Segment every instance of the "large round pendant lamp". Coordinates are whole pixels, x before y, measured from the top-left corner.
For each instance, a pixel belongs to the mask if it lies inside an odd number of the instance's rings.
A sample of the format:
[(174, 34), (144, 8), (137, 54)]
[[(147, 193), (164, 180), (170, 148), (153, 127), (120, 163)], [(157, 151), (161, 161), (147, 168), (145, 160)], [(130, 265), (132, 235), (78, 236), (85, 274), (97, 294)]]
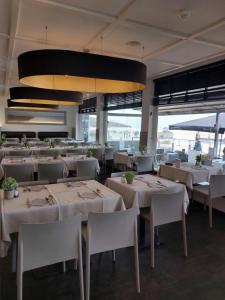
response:
[(146, 79), (146, 65), (137, 61), (88, 53), (78, 52), (66, 50), (59, 50), (49, 49), (47, 50), (37, 50), (23, 53), (18, 58), (18, 66), (20, 82), (26, 85), (41, 88), (61, 90), (78, 91), (96, 93), (124, 93), (137, 91), (145, 89)]
[(28, 103), (40, 104), (59, 105), (65, 105), (69, 106), (80, 105), (82, 104), (82, 97), (83, 97), (82, 93), (78, 92), (70, 91), (54, 90), (37, 88), (29, 87), (12, 87), (14, 88), (10, 88), (10, 99), (15, 102)]
[(59, 109), (57, 105), (41, 104), (27, 103), (22, 103), (14, 102), (10, 99), (7, 100), (8, 106), (8, 108), (20, 110), (44, 110), (51, 111)]

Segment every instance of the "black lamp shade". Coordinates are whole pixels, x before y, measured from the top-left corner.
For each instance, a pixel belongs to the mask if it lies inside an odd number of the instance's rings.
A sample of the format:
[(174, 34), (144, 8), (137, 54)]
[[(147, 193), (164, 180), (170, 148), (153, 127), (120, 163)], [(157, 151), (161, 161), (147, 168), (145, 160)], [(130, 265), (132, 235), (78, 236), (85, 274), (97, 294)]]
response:
[(146, 65), (137, 61), (101, 55), (65, 50), (59, 50), (49, 49), (47, 50), (37, 50), (23, 53), (18, 58), (18, 66), (20, 82), (26, 85), (41, 88), (61, 90), (78, 91), (96, 93), (122, 93), (131, 92), (144, 89), (146, 82)]
[(7, 100), (8, 106), (8, 107), (13, 109), (32, 110), (57, 110), (58, 108), (58, 106), (56, 105), (43, 104), (27, 103), (22, 103), (14, 102), (10, 99)]
[(82, 103), (82, 93), (78, 92), (70, 91), (54, 90), (38, 88), (28, 87), (12, 87), (14, 88), (10, 88), (10, 99), (15, 102), (28, 103), (42, 104), (57, 105), (81, 105)]

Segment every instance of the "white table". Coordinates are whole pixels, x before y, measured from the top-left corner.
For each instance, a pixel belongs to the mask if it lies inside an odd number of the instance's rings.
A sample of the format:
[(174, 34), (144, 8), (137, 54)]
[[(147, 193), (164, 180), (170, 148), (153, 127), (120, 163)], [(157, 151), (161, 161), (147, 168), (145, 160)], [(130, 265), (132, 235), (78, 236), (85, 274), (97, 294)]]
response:
[[(84, 181), (80, 187), (70, 186), (69, 188), (66, 183), (53, 184), (44, 186), (40, 191), (24, 191), (24, 188), (19, 188), (19, 197), (12, 200), (3, 200), (3, 191), (1, 191), (0, 229), (0, 256), (4, 257), (7, 255), (7, 251), (11, 242), (10, 235), (12, 233), (18, 232), (20, 224), (25, 223), (39, 223), (52, 222), (70, 217), (78, 213), (82, 213), (82, 219), (87, 221), (89, 212), (111, 212), (119, 210), (124, 210), (125, 208), (121, 195), (120, 195), (94, 180)], [(44, 198), (52, 194), (55, 203), (52, 205), (47, 204), (43, 206), (33, 206), (29, 207), (27, 204), (27, 198), (29, 202), (37, 198)], [(97, 188), (101, 191), (101, 196), (97, 195), (94, 199), (82, 198), (78, 195), (79, 193), (96, 191)]]
[[(151, 194), (159, 192), (167, 193), (171, 193), (178, 192), (184, 190), (184, 207), (186, 213), (189, 204), (189, 200), (187, 192), (185, 186), (181, 184), (165, 179), (157, 177), (152, 175), (147, 174), (143, 175), (136, 176), (136, 178), (132, 184), (122, 183), (121, 181), (121, 177), (115, 177), (107, 179), (106, 184), (109, 188), (115, 191), (120, 194), (123, 198), (126, 208), (137, 206), (141, 208), (146, 207), (151, 207)], [(156, 181), (160, 180), (161, 185)]]
[(206, 166), (198, 167), (193, 164), (187, 163), (183, 163), (180, 168), (176, 168), (175, 166), (164, 165), (160, 165), (159, 174), (159, 176), (175, 181), (179, 181), (185, 184), (188, 188), (193, 189), (193, 184), (198, 184), (196, 183), (208, 181), (210, 176), (213, 175), (223, 174), (221, 167), (222, 166)]

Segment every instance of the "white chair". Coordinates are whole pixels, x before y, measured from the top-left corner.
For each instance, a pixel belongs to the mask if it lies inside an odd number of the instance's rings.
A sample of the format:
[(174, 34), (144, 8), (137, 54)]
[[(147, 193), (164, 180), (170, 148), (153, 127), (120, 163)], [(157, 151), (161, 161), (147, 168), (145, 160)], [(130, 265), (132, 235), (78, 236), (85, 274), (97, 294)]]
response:
[(77, 176), (80, 177), (87, 176), (91, 178), (92, 179), (96, 179), (97, 171), (97, 160), (93, 159), (89, 160), (88, 159), (86, 160), (77, 160), (76, 164), (77, 168)]
[(24, 164), (5, 164), (4, 167), (4, 171), (5, 177), (12, 177), (18, 182), (33, 181), (34, 179), (34, 166), (35, 165), (26, 163)]
[(53, 148), (51, 149), (40, 149), (39, 152), (40, 156), (44, 156), (49, 157), (54, 156), (57, 150)]
[(197, 201), (198, 196), (203, 196), (204, 200), (204, 205), (205, 207), (208, 201), (209, 217), (209, 225), (211, 229), (213, 227), (212, 216), (213, 201), (218, 198), (224, 197), (225, 195), (225, 175), (211, 175), (210, 178), (208, 187), (202, 186), (198, 186), (194, 187), (193, 194), (193, 199)]
[(15, 151), (10, 151), (6, 152), (6, 155), (4, 156), (17, 157), (29, 157), (31, 155), (31, 151), (27, 150), (19, 150)]
[(13, 143), (19, 143), (19, 138), (6, 138), (6, 142)]
[(90, 294), (90, 259), (91, 255), (117, 249), (129, 247), (134, 247), (135, 264), (136, 278), (136, 284), (137, 292), (140, 293), (139, 265), (138, 248), (137, 222), (137, 218), (139, 211), (137, 208), (133, 208), (123, 211), (116, 212), (110, 213), (90, 213), (88, 217), (87, 231), (84, 237), (86, 240), (86, 300), (89, 300)]
[(150, 222), (150, 241), (151, 245), (150, 246), (151, 262), (151, 266), (153, 269), (155, 265), (154, 252), (154, 241), (155, 227), (166, 224), (181, 221), (182, 223), (183, 235), (184, 249), (184, 253), (187, 257), (187, 248), (186, 227), (184, 207), (183, 202), (184, 204), (184, 191), (168, 194), (157, 193), (152, 195), (151, 200), (151, 204), (150, 213), (145, 210), (141, 213), (141, 217)]
[(137, 156), (136, 160), (135, 161), (136, 168), (137, 172), (148, 172), (152, 171), (153, 167), (153, 160), (151, 156)]
[(76, 149), (67, 149), (66, 152), (67, 156), (74, 155), (80, 155), (84, 154), (84, 150), (82, 149), (78, 149), (74, 148)]
[(89, 180), (92, 178), (88, 176), (84, 176), (82, 177), (70, 177), (61, 179), (57, 179), (57, 183), (71, 182), (82, 181)]
[(73, 259), (78, 260), (79, 264), (80, 285), (81, 299), (84, 300), (83, 272), (82, 257), (81, 234), (81, 219), (80, 214), (68, 220), (55, 223), (41, 224), (22, 224), (19, 229), (18, 251), (17, 272), (17, 300), (22, 300), (23, 282), (23, 272), (49, 265)]
[(64, 176), (65, 165), (63, 161), (58, 161), (56, 162), (50, 162), (42, 163), (38, 163), (38, 180), (47, 180), (50, 182), (56, 182), (58, 178), (63, 178)]

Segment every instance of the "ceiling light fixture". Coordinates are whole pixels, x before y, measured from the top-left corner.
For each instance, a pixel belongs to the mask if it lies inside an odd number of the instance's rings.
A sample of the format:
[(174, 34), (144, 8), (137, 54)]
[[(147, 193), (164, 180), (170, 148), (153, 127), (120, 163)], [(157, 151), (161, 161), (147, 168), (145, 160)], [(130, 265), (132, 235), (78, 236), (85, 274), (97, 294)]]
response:
[(146, 65), (137, 61), (113, 57), (87, 53), (64, 50), (44, 49), (22, 53), (18, 58), (18, 69), (20, 82), (26, 85), (41, 88), (60, 90), (77, 91), (81, 91), (95, 93), (122, 93), (143, 90), (146, 83)]
[(82, 100), (83, 96), (82, 93), (78, 92), (70, 91), (54, 90), (37, 88), (29, 87), (12, 87), (14, 88), (10, 88), (10, 99), (15, 102), (28, 103), (40, 104), (59, 105), (64, 105), (69, 106), (80, 105), (83, 103)]
[(43, 104), (27, 103), (21, 103), (15, 102), (10, 99), (7, 100), (8, 106), (8, 108), (20, 110), (42, 110), (53, 111), (58, 109), (58, 106), (56, 105)]

